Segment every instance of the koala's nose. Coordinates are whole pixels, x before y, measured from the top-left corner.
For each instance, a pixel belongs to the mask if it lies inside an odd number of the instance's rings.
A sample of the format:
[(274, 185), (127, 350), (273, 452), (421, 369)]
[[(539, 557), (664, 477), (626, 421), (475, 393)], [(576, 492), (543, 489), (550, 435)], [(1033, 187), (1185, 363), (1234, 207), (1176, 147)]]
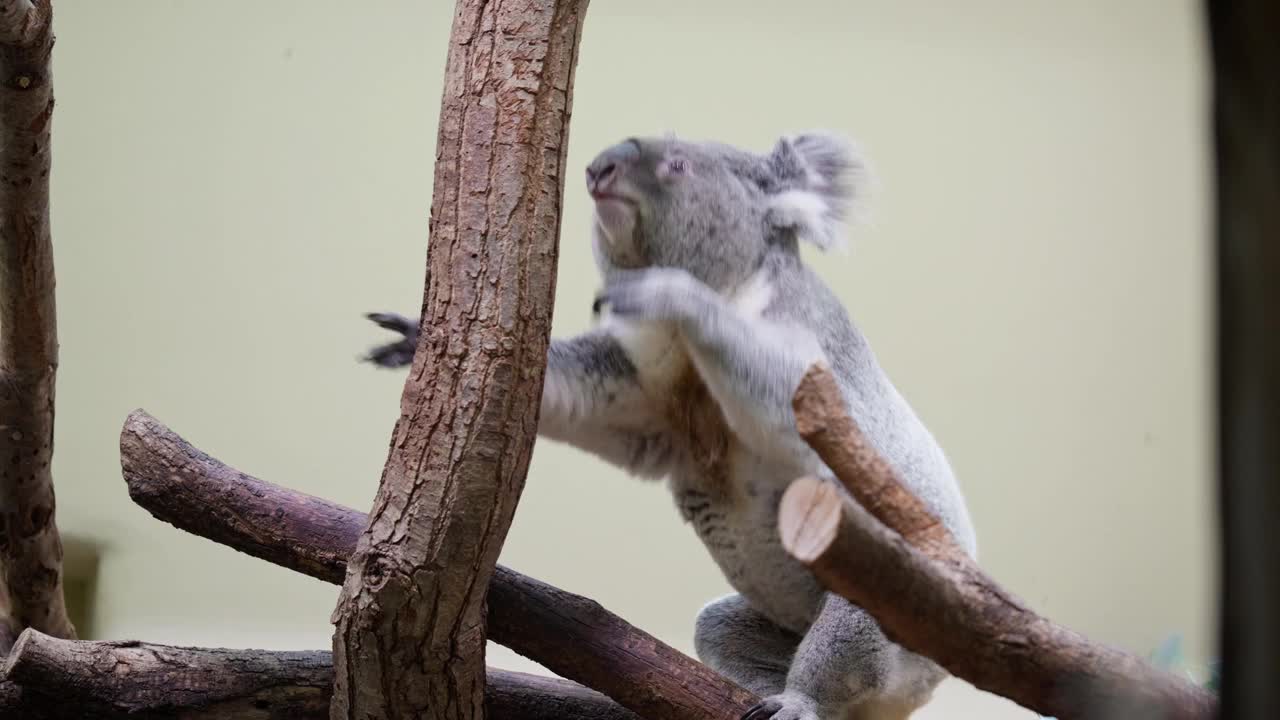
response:
[(611, 185), (615, 178), (619, 169), (632, 162), (640, 156), (640, 149), (638, 143), (634, 140), (629, 140), (611, 147), (600, 153), (589, 165), (586, 170), (586, 174), (588, 190), (594, 194), (605, 190)]

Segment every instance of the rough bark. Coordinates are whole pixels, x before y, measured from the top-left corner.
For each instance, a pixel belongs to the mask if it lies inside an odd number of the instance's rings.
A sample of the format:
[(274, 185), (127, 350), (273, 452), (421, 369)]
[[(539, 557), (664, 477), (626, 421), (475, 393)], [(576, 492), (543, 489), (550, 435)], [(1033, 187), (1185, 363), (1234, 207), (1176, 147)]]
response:
[[(778, 527), (785, 549), (812, 570), (825, 586), (869, 611), (889, 637), (910, 650), (932, 658), (956, 676), (1058, 720), (1129, 718), (1144, 720), (1204, 720), (1215, 716), (1217, 703), (1210, 693), (1122, 651), (1097, 644), (1040, 616), (988, 577), (923, 509), (923, 504), (901, 484), (894, 470), (871, 449), (855, 422), (848, 416), (829, 370), (816, 365), (802, 381), (795, 405), (800, 430), (858, 502), (839, 493), (835, 485), (807, 477), (794, 482), (783, 498)], [(869, 508), (858, 504), (869, 497)]]
[(1280, 684), (1275, 681), (1280, 662), (1280, 548), (1280, 386), (1280, 194), (1280, 5), (1273, 0), (1233, 0), (1207, 3), (1212, 51), (1217, 194), (1217, 361), (1221, 590), (1222, 716), (1231, 718), (1280, 717)]
[[(122, 468), (132, 498), (160, 520), (259, 558), (335, 584), (343, 581), (346, 562), (368, 520), (358, 511), (253, 478), (201, 452), (144, 411), (134, 411), (125, 422), (121, 437)], [(498, 565), (488, 587), (488, 628), (491, 638), (559, 674), (604, 693), (643, 717), (683, 720), (714, 718), (737, 720), (758, 698), (584, 597), (560, 590)]]
[(75, 637), (65, 609), (62, 588), (62, 549), (55, 522), (55, 502), (50, 465), (53, 447), (54, 384), (57, 361), (53, 258), (49, 214), (50, 128), (53, 105), (50, 61), (53, 43), (50, 6), (47, 0), (37, 5), (19, 0), (0, 0), (0, 604), (0, 653), (5, 652), (18, 632), (29, 626), (60, 637)]
[[(251, 720), (318, 720), (328, 717), (333, 678), (331, 653), (320, 651), (295, 652), (190, 648), (132, 642), (93, 642), (60, 640), (28, 630), (19, 640), (3, 669), (4, 684), (0, 686), (0, 719), (57, 720), (76, 718), (148, 720), (152, 719)], [(565, 680), (488, 669), (485, 701), (491, 717), (515, 720), (637, 720), (636, 716), (602, 695)]]
[(519, 498), (533, 447), (550, 329), (573, 77), (587, 0), (458, 0), (451, 36), (438, 132), (423, 327), (379, 489), (365, 532), (360, 536), (333, 618), (336, 679), (332, 718), (482, 718), (485, 592)]

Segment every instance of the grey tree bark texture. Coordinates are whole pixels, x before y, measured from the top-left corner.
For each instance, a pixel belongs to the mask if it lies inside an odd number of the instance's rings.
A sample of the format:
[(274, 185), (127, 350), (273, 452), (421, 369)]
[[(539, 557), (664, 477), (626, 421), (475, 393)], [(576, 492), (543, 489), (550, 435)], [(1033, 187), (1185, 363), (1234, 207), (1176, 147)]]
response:
[(573, 79), (587, 0), (458, 0), (450, 40), (438, 134), (422, 332), (369, 523), (349, 562), (347, 576), (333, 616), (335, 684), (331, 713), (333, 720), (386, 718), (466, 720), (483, 717), (485, 594), (522, 489), (534, 441), (550, 331)]
[[(328, 717), (333, 677), (330, 652), (317, 651), (281, 651), (187, 648), (128, 641), (97, 642), (61, 640), (30, 630), (23, 633), (0, 670), (0, 720), (116, 720), (320, 720)], [(485, 696), (487, 716), (501, 720), (639, 720), (605, 696), (568, 681), (491, 669), (487, 673)]]
[[(120, 439), (122, 470), (132, 499), (158, 519), (250, 555), (337, 585), (343, 581), (347, 561), (368, 519), (358, 511), (254, 478), (205, 454), (144, 411), (134, 411), (125, 422)], [(566, 678), (603, 692), (642, 717), (672, 720), (738, 720), (759, 698), (585, 597), (561, 590), (498, 564), (488, 587), (487, 618), (489, 637)]]
[(62, 547), (55, 521), (55, 499), (50, 466), (53, 451), (54, 387), (58, 356), (55, 310), (53, 256), (49, 215), (50, 129), (54, 101), (50, 63), (53, 41), (50, 1), (0, 0), (0, 655), (6, 652), (19, 632), (28, 626), (59, 637), (76, 636), (66, 612), (62, 587)]
[(784, 547), (827, 587), (869, 611), (896, 643), (933, 659), (956, 676), (1038, 712), (1062, 720), (1208, 720), (1217, 714), (1215, 696), (1182, 678), (1157, 669), (1135, 656), (1094, 642), (1039, 615), (985, 574), (973, 559), (951, 540), (944, 527), (903, 484), (896, 471), (873, 450), (849, 413), (833, 375), (824, 365), (816, 365), (803, 377), (795, 396), (794, 407), (799, 431), (847, 489), (852, 500), (837, 492), (833, 484), (806, 477), (796, 481), (783, 497), (778, 526)]
[(1272, 0), (1215, 0), (1206, 4), (1213, 64), (1213, 108), (1216, 178), (1217, 375), (1221, 588), (1220, 616), (1223, 718), (1280, 718), (1280, 614), (1280, 446), (1280, 40), (1280, 4)]

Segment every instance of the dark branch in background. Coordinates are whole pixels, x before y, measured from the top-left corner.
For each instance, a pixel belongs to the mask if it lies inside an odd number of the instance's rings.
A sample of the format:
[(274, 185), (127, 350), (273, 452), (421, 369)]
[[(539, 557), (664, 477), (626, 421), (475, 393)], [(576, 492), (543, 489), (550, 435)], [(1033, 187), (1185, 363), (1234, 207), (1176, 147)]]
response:
[(49, 213), (50, 127), (53, 105), (50, 63), (53, 41), (49, 1), (35, 5), (24, 0), (0, 0), (0, 655), (6, 651), (17, 633), (28, 626), (63, 638), (76, 635), (65, 610), (62, 586), (62, 548), (55, 522), (55, 500), (50, 466), (53, 448), (54, 390), (57, 356), (53, 256)]
[[(135, 642), (95, 642), (60, 640), (29, 630), (22, 635), (3, 667), (3, 681), (0, 685), (0, 718), (31, 720), (115, 720), (204, 719), (233, 720), (327, 720), (333, 684), (332, 657), (328, 651), (296, 652), (186, 648)], [(569, 681), (490, 669), (487, 674), (485, 702), (488, 715), (496, 720), (640, 720), (608, 698)]]
[(946, 536), (944, 528), (901, 483), (895, 471), (870, 449), (864, 436), (848, 414), (833, 376), (825, 367), (815, 366), (805, 375), (796, 394), (795, 409), (799, 430), (855, 499), (872, 498), (866, 507), (849, 499), (832, 484), (805, 477), (795, 482), (784, 495), (778, 527), (786, 550), (810, 568), (825, 586), (869, 611), (894, 641), (934, 660), (956, 676), (1038, 712), (1064, 720), (1123, 718), (1135, 720), (1208, 720), (1216, 715), (1216, 700), (1209, 692), (1121, 651), (1097, 644), (1038, 615), (986, 575), (967, 554)]
[[(132, 499), (160, 520), (253, 556), (334, 584), (343, 581), (346, 559), (365, 525), (365, 516), (356, 510), (255, 479), (205, 454), (146, 413), (136, 410), (125, 422), (120, 441), (123, 473)], [(586, 598), (560, 590), (499, 565), (487, 588), (489, 637), (565, 677), (600, 691), (641, 716), (669, 720), (736, 720), (759, 699), (702, 665)]]
[(1224, 718), (1280, 718), (1280, 540), (1280, 4), (1273, 0), (1210, 1), (1207, 6), (1213, 64), (1213, 109), (1216, 167), (1217, 377), (1221, 587), (1222, 710)]
[(365, 527), (356, 544), (333, 616), (335, 680), (332, 718), (479, 720), (483, 715), (486, 592), (522, 491), (533, 447), (550, 333), (573, 81), (587, 0), (457, 0), (451, 33), (437, 135), (424, 310), (431, 332), (420, 337), (379, 488)]

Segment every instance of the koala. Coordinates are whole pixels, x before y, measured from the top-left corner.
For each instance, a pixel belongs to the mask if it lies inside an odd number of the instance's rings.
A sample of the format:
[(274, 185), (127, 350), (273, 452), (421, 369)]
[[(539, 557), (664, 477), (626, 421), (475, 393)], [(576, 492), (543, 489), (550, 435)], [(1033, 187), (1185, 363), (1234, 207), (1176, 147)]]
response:
[[(850, 144), (831, 134), (814, 132), (779, 139), (768, 154), (673, 138), (630, 138), (601, 152), (586, 169), (586, 186), (594, 202), (592, 248), (604, 285), (594, 304), (600, 321), (589, 332), (550, 343), (538, 431), (540, 436), (574, 445), (642, 478), (665, 479), (679, 509), (736, 592), (706, 604), (694, 622), (694, 645), (701, 661), (763, 698), (745, 720), (903, 719), (930, 699), (945, 670), (889, 641), (869, 613), (826, 589), (781, 547), (777, 523), (780, 497), (798, 476), (835, 477), (797, 432), (791, 401), (802, 375), (816, 362), (825, 362), (836, 376), (848, 407), (869, 439), (970, 554), (976, 555), (976, 539), (966, 506), (947, 459), (932, 435), (888, 378), (839, 300), (801, 257), (802, 241), (825, 251), (840, 246), (844, 225), (866, 185), (867, 169)], [(419, 324), (389, 312), (368, 317), (405, 337), (372, 350), (367, 359), (390, 368), (411, 363)]]

